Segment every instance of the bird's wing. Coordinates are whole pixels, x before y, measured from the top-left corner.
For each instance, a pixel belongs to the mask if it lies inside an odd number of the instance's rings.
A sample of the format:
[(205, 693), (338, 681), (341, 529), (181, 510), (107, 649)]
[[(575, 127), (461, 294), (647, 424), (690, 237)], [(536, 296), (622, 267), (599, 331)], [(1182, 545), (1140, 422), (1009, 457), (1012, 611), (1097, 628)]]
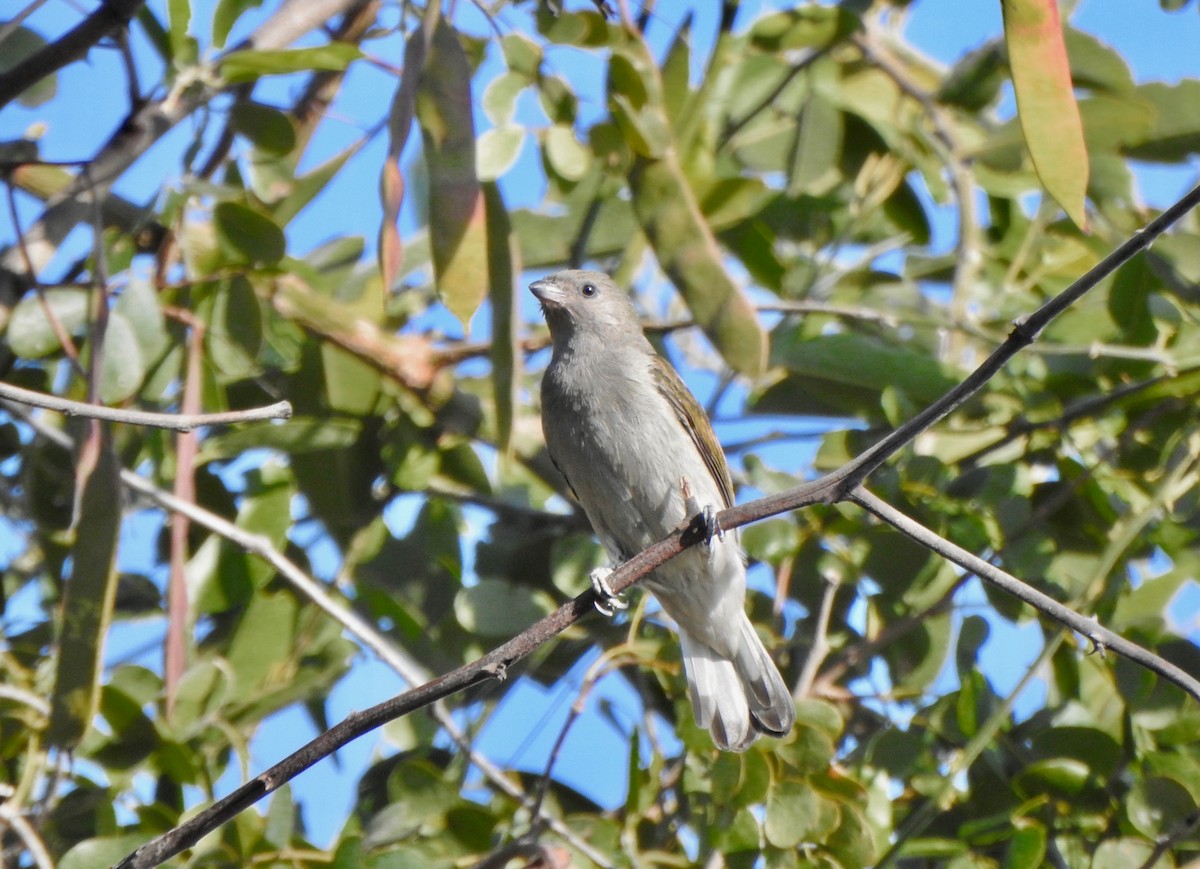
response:
[(712, 477), (720, 486), (724, 502), (723, 507), (727, 508), (733, 505), (733, 483), (723, 451), (704, 410), (668, 362), (660, 356), (655, 354), (652, 369), (656, 386), (673, 410), (680, 422), (689, 433), (697, 450), (703, 459)]

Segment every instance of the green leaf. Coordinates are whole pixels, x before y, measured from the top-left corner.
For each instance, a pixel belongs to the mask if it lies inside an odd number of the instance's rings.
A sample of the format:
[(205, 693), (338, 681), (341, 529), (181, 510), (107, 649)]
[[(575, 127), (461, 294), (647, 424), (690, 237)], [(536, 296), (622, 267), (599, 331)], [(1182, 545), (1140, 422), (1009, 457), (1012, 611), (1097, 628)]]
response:
[[(267, 583), (276, 574), (273, 566), (241, 548), (213, 536), (204, 542), (188, 564), (187, 575), (189, 598), (195, 611), (199, 613), (223, 612), (252, 598), (254, 591)], [(238, 527), (250, 533), (261, 535), (275, 547), (282, 548), (292, 522), (291, 500), (295, 493), (294, 481), (290, 471), (274, 461), (267, 461), (248, 476), (246, 492), (240, 504), (236, 521)]]
[(1005, 865), (1006, 869), (1037, 869), (1042, 866), (1046, 853), (1048, 838), (1046, 827), (1033, 821), (1020, 820), (1015, 823), (1007, 851)]
[(86, 839), (73, 846), (56, 864), (59, 869), (97, 869), (118, 864), (129, 854), (147, 842), (145, 832), (139, 832), (115, 836), (97, 837)]
[(1005, 36), (1021, 125), (1037, 175), (1048, 193), (1080, 228), (1086, 227), (1085, 201), (1088, 173), (1088, 158), (1079, 111), (1075, 99), (1056, 0), (1003, 0)]
[(266, 816), (266, 822), (263, 834), (263, 840), (277, 848), (284, 848), (290, 844), (294, 833), (297, 813), (290, 786), (286, 783), (272, 794)]
[(212, 40), (214, 48), (223, 48), (234, 25), (243, 13), (249, 9), (261, 7), (262, 0), (219, 0), (213, 15), (212, 28)]
[(807, 782), (783, 781), (772, 790), (767, 802), (764, 826), (765, 838), (771, 845), (781, 848), (793, 848), (808, 837), (820, 819), (821, 800)]
[(286, 225), (325, 188), (338, 174), (347, 161), (359, 151), (359, 144), (354, 144), (304, 174), (290, 178), (288, 192), (274, 202), (271, 208), (272, 215), (279, 225)]
[(578, 141), (572, 128), (564, 125), (554, 125), (546, 131), (543, 146), (548, 163), (559, 176), (570, 181), (579, 181), (586, 175), (591, 167), (592, 157), (591, 152)]
[(936, 95), (939, 102), (949, 105), (958, 106), (970, 111), (979, 111), (991, 105), (999, 99), (1002, 87), (1006, 79), (1003, 49), (999, 41), (990, 41), (966, 54), (954, 64), (949, 74), (942, 82)]
[(120, 462), (115, 453), (108, 424), (84, 422), (89, 432), (82, 444), (76, 472), (77, 487), (71, 579), (63, 586), (62, 629), (59, 639), (50, 717), (46, 738), (49, 744), (62, 749), (74, 749), (91, 726), (99, 702), (104, 642), (110, 627), (117, 586), (116, 554), (121, 522)]
[(530, 75), (510, 71), (502, 74), (491, 80), (484, 91), (481, 104), (485, 114), (492, 123), (498, 127), (511, 126), (514, 117), (516, 100), (523, 90), (530, 85), (531, 79)]
[(262, 76), (300, 72), (325, 71), (337, 72), (344, 71), (354, 61), (364, 56), (361, 50), (355, 45), (343, 42), (335, 42), (316, 47), (295, 49), (267, 50), (244, 49), (232, 52), (220, 60), (219, 73), (228, 83), (235, 83), (252, 81)]
[(507, 125), (494, 128), (483, 133), (479, 138), (476, 169), (479, 179), (484, 182), (494, 181), (502, 176), (515, 164), (525, 140), (526, 134), (524, 128), (516, 125)]
[(1097, 37), (1068, 26), (1064, 31), (1064, 42), (1070, 63), (1071, 77), (1074, 86), (1113, 93), (1128, 93), (1134, 91), (1135, 83), (1128, 64), (1116, 50), (1100, 41)]
[(803, 107), (796, 133), (797, 137), (789, 170), (787, 193), (793, 196), (803, 193), (820, 194), (828, 191), (840, 179), (839, 162), (843, 150), (842, 139), (843, 129), (841, 112), (829, 101), (815, 94)]
[(755, 22), (750, 31), (751, 45), (765, 52), (774, 53), (803, 48), (808, 49), (829, 46), (841, 41), (848, 35), (861, 28), (861, 21), (848, 8), (819, 6), (814, 4), (764, 16)]
[(190, 0), (167, 0), (169, 46), (172, 62), (177, 70), (195, 63), (198, 53), (196, 40), (189, 34), (192, 13)]
[(877, 415), (879, 402), (885, 386), (899, 390), (917, 404), (924, 405), (939, 397), (956, 383), (933, 357), (904, 348), (889, 346), (872, 337), (854, 334), (823, 335), (808, 340), (795, 329), (776, 336), (773, 361), (784, 365), (796, 377), (782, 380), (766, 390), (754, 403), (755, 411), (819, 415)]
[(1089, 768), (1081, 762), (1067, 758), (1056, 758), (1028, 764), (1014, 779), (1013, 785), (1017, 792), (1026, 797), (1041, 795), (1048, 795), (1063, 799), (1077, 797), (1086, 786), (1089, 775)]
[(252, 101), (243, 101), (235, 104), (230, 112), (230, 124), (235, 131), (250, 141), (259, 149), (268, 154), (281, 155), (290, 153), (296, 146), (296, 131), (290, 118), (279, 109)]
[[(88, 320), (89, 294), (86, 290), (71, 288), (52, 288), (42, 292), (46, 303), (44, 307), (37, 294), (29, 293), (14, 308), (7, 327), (7, 340), (13, 352), (22, 358), (39, 358), (59, 350), (61, 345), (53, 324), (55, 320), (68, 335), (77, 335)], [(48, 307), (53, 319), (45, 315)]]
[(492, 307), (492, 339), (490, 353), (498, 446), (503, 454), (508, 451), (512, 435), (520, 371), (523, 359), (519, 346), (519, 304), (516, 275), (520, 273), (519, 254), (510, 219), (497, 184), (485, 184), (484, 189), (487, 224), (489, 284)]
[(282, 229), (268, 216), (238, 202), (226, 201), (216, 204), (213, 213), (216, 236), (222, 252), (231, 263), (246, 264), (275, 264), (286, 254), (286, 239)]
[(1172, 163), (1186, 160), (1200, 149), (1200, 80), (1190, 78), (1173, 85), (1159, 82), (1148, 83), (1137, 88), (1136, 95), (1153, 107), (1155, 121), (1143, 138), (1132, 143), (1126, 150), (1127, 156), (1137, 159)]
[(111, 315), (107, 324), (99, 388), (99, 400), (105, 404), (118, 403), (135, 394), (143, 382), (149, 361), (143, 358), (134, 330), (125, 318)]
[(219, 373), (231, 379), (239, 379), (256, 371), (263, 340), (261, 306), (252, 286), (244, 277), (239, 276), (218, 283), (211, 298), (198, 306), (198, 312), (207, 317), (205, 339), (210, 361)]
[(554, 609), (553, 601), (543, 592), (503, 581), (486, 579), (460, 591), (455, 599), (454, 608), (457, 619), (464, 629), (484, 637), (506, 637), (514, 635)]
[(471, 67), (456, 30), (439, 21), (429, 48), (430, 53), (418, 86), (416, 112), (424, 142), (424, 156), (429, 175), (429, 221), (434, 270), (439, 297), (468, 333), (471, 319), (488, 292), (486, 224), (482, 192), (476, 172), (476, 146), (471, 89)]
[(354, 443), (362, 430), (362, 422), (345, 418), (321, 419), (294, 417), (281, 423), (270, 421), (247, 423), (230, 432), (204, 439), (198, 459), (201, 463), (217, 460), (235, 458), (253, 449), (276, 449), (291, 454), (295, 454), (346, 447)]
[(290, 680), (290, 671), (285, 662), (295, 653), (294, 647), (298, 601), (291, 593), (259, 593), (253, 595), (230, 640), (226, 660), (231, 672), (232, 680), (230, 699), (235, 702), (252, 700)]
[[(21, 24), (9, 32), (0, 44), (0, 76), (8, 72), (31, 55), (45, 47), (47, 41), (39, 34)], [(55, 74), (49, 74), (39, 79), (24, 90), (17, 98), (18, 103), (30, 108), (39, 106), (54, 98), (57, 92), (57, 78)]]
[(1138, 831), (1152, 841), (1169, 834), (1184, 819), (1196, 811), (1196, 803), (1184, 787), (1170, 778), (1151, 776), (1136, 782), (1126, 797), (1125, 807), (1130, 822)]

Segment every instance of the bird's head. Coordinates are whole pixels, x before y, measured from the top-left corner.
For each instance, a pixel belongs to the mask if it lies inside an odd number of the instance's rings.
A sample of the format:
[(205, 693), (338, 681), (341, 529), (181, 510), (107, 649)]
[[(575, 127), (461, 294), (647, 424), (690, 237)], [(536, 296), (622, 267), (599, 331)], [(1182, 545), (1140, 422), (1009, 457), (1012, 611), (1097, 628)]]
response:
[(539, 300), (556, 347), (576, 337), (598, 337), (612, 342), (630, 336), (642, 337), (641, 323), (629, 295), (616, 285), (608, 275), (598, 271), (568, 270), (556, 273), (531, 284), (529, 289)]

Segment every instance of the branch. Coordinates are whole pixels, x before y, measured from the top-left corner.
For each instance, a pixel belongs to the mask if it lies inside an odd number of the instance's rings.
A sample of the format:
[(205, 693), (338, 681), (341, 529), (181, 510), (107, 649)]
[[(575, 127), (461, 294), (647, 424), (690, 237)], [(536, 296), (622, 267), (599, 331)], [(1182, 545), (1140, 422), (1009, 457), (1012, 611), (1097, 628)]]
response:
[(825, 503), (833, 503), (845, 499), (872, 473), (889, 458), (926, 430), (970, 399), (1015, 355), (1037, 339), (1038, 335), (1061, 313), (1135, 255), (1148, 247), (1173, 224), (1200, 203), (1200, 185), (1184, 196), (1064, 290), (1029, 316), (1016, 320), (1008, 339), (963, 381), (909, 421), (902, 425), (843, 467), (815, 481), (764, 499), (767, 512), (758, 514), (760, 502), (735, 507), (721, 515), (720, 520), (725, 527), (735, 527), (768, 515), (774, 515), (811, 504), (815, 498)]
[[(92, 191), (97, 199), (105, 199), (112, 184), (146, 151), (182, 120), (222, 91), (200, 86), (204, 79), (198, 72), (192, 76), (181, 76), (174, 89), (162, 98), (134, 107), (115, 132), (88, 163), (91, 179), (82, 171), (61, 191), (48, 200), (47, 207), (25, 236), (36, 274), (53, 258), (58, 246), (75, 225), (86, 216), (85, 195)], [(239, 47), (266, 50), (283, 48), (336, 15), (341, 14), (369, 0), (288, 0)], [(18, 274), (21, 263), (10, 250), (0, 258), (0, 267)]]
[[(923, 544), (1089, 638), (1097, 649), (1110, 649), (1163, 676), (1200, 701), (1200, 683), (1170, 663), (1027, 586), (997, 568), (928, 531), (859, 487), (858, 483), (914, 437), (969, 399), (1014, 355), (1030, 343), (1058, 315), (1110, 273), (1148, 245), (1200, 200), (1199, 186), (1035, 313), (1017, 322), (1009, 339), (960, 385), (839, 471), (779, 494), (721, 511), (716, 518), (722, 528), (731, 529), (775, 515), (817, 503), (851, 500)], [(483, 657), (369, 709), (351, 715), (279, 763), (177, 827), (126, 856), (117, 869), (155, 866), (185, 849), (341, 746), (381, 725), (465, 689), (492, 679), (503, 680), (511, 667), (547, 641), (592, 612), (596, 597), (589, 589)], [(609, 577), (611, 591), (617, 595), (669, 560), (707, 537), (705, 516), (699, 513), (662, 540), (620, 565)]]
[(46, 76), (69, 64), (86, 56), (91, 47), (113, 32), (126, 28), (146, 0), (106, 0), (98, 9), (65, 35), (47, 44), (7, 72), (0, 75), (0, 108)]
[[(409, 684), (419, 685), (430, 680), (430, 674), (422, 665), (393, 643), (353, 610), (330, 595), (325, 586), (305, 572), (261, 535), (248, 532), (223, 517), (160, 488), (128, 469), (122, 469), (120, 473), (123, 485), (147, 497), (165, 509), (178, 514), (226, 539), (269, 564), (300, 593), (344, 628)], [(533, 798), (510, 780), (491, 760), (475, 751), (445, 705), (439, 702), (433, 705), (433, 715), (450, 737), (464, 752), (471, 763), (502, 792), (516, 800), (529, 811), (535, 808)], [(612, 862), (559, 819), (543, 814), (541, 818), (560, 837), (603, 869), (611, 868)], [(72, 438), (18, 408), (14, 411), (41, 436), (67, 448), (72, 447)]]
[(1092, 644), (1095, 651), (1103, 652), (1110, 649), (1173, 683), (1200, 702), (1200, 681), (1164, 659), (1102, 626), (1093, 618), (1086, 617), (1022, 582), (999, 568), (948, 541), (901, 513), (866, 490), (859, 488), (850, 495), (849, 499), (914, 541), (969, 571), (1087, 638)]
[(0, 381), (0, 397), (23, 404), (59, 412), (66, 415), (187, 432), (202, 426), (225, 424), (272, 419), (289, 419), (293, 413), (290, 403), (284, 400), (266, 407), (207, 414), (169, 414), (122, 409), (75, 401), (22, 388)]

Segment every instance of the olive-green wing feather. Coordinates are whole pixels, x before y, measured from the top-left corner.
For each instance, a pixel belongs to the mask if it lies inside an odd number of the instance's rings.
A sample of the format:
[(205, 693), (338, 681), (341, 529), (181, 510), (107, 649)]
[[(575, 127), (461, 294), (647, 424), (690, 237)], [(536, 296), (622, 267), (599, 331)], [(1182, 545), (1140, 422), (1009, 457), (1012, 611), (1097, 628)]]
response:
[(713, 478), (720, 485), (724, 500), (723, 507), (727, 508), (733, 505), (733, 485), (724, 454), (705, 411), (668, 362), (656, 354), (652, 369), (658, 389), (667, 400), (680, 422), (687, 430)]

